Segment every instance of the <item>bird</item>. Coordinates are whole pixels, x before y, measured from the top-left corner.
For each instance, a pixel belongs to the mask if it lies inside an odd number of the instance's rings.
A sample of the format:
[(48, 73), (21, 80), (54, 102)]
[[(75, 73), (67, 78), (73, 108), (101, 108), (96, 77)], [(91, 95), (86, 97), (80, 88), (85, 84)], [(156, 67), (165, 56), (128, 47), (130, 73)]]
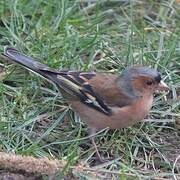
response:
[[(120, 74), (113, 74), (98, 72), (90, 72), (52, 69), (46, 65), (39, 62), (35, 59), (24, 54), (12, 47), (6, 46), (2, 54), (4, 58), (16, 63), (37, 74), (38, 74), (46, 79), (56, 85), (72, 108), (88, 126), (91, 130), (91, 134), (100, 129), (106, 128), (113, 129), (119, 129), (131, 126), (137, 122), (143, 120), (147, 115), (153, 104), (153, 96), (156, 91), (168, 91), (169, 89), (168, 85), (163, 81), (160, 73), (155, 69), (145, 66), (135, 65), (127, 67)], [(99, 157), (99, 152), (97, 152), (97, 153)], [(95, 145), (94, 139), (93, 144)]]

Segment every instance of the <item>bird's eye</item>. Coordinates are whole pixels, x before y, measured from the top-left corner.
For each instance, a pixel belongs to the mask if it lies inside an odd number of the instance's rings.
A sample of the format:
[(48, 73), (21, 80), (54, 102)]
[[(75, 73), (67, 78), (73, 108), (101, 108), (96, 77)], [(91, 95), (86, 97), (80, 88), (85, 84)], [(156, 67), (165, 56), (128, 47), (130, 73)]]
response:
[(150, 86), (154, 83), (153, 82), (149, 80), (149, 81), (146, 82), (147, 85)]

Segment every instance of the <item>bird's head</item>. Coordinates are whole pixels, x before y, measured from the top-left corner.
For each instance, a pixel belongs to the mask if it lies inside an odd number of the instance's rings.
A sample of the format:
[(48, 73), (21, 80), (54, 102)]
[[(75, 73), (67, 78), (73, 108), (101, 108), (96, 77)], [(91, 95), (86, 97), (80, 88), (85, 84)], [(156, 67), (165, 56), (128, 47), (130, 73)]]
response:
[(136, 96), (142, 96), (146, 94), (147, 94), (151, 95), (157, 91), (165, 91), (169, 90), (169, 87), (163, 82), (160, 73), (156, 70), (148, 67), (136, 66), (132, 66), (134, 67), (129, 67), (123, 71), (121, 75), (119, 77), (117, 82), (122, 89), (123, 89), (126, 94)]

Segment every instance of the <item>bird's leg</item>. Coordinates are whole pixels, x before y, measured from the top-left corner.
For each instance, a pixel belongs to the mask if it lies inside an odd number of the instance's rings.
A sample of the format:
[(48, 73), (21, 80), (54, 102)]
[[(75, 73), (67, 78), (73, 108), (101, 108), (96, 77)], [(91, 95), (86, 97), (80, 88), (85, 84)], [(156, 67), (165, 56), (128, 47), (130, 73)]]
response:
[(104, 162), (104, 161), (101, 156), (99, 152), (98, 148), (95, 142), (95, 138), (91, 135), (94, 135), (97, 131), (97, 129), (95, 128), (90, 128), (89, 131), (89, 135), (92, 136), (91, 139), (91, 141), (95, 149), (96, 154), (98, 159), (100, 162)]

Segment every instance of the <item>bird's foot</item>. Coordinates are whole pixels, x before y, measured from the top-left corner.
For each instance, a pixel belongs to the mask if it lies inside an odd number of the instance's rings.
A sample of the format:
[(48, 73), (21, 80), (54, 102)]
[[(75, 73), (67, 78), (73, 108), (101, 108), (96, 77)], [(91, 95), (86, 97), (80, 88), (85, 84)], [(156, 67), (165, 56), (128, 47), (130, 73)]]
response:
[[(104, 159), (101, 155), (95, 142), (94, 137), (91, 137), (91, 140), (93, 147), (94, 145), (96, 156), (97, 159), (95, 159), (99, 162), (97, 163), (104, 163), (108, 161), (109, 160)], [(89, 132), (90, 135), (94, 135), (97, 131), (97, 129), (95, 128), (91, 128)]]

